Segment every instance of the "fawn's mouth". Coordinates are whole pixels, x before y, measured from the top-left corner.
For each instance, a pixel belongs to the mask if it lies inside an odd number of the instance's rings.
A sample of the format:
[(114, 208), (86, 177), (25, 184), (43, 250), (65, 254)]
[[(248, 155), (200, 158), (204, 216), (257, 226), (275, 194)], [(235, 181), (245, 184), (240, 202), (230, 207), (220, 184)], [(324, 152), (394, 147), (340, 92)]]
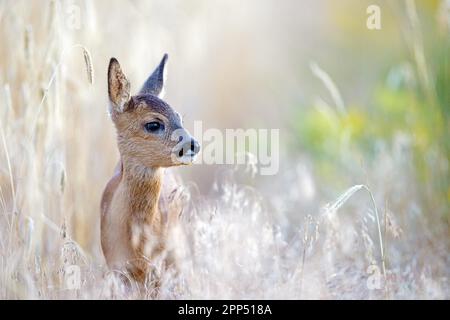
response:
[(197, 158), (198, 152), (195, 152), (191, 150), (184, 151), (184, 153), (182, 149), (177, 152), (172, 152), (172, 157), (175, 163), (179, 165), (189, 165), (195, 162), (196, 158)]
[(194, 152), (190, 150), (187, 151), (187, 152), (178, 157), (179, 160), (181, 164), (187, 165), (191, 164), (195, 161), (197, 157), (197, 153)]
[(192, 139), (187, 143), (185, 143), (182, 147), (178, 149), (173, 152), (172, 156), (176, 156), (175, 157), (177, 161), (180, 165), (187, 165), (191, 164), (195, 161), (198, 154), (200, 150), (200, 145), (196, 140)]

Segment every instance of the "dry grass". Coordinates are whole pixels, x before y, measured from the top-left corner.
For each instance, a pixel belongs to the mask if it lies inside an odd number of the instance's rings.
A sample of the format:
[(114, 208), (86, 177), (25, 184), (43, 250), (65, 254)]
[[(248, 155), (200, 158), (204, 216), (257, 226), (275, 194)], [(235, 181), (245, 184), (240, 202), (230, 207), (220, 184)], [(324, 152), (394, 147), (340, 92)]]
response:
[[(116, 34), (100, 33), (101, 28), (119, 30), (114, 24), (121, 19), (131, 23), (127, 13), (112, 20), (106, 13), (107, 2), (98, 2), (93, 9), (89, 1), (80, 2), (83, 14), (82, 30), (71, 30), (67, 25), (67, 4), (57, 1), (34, 3), (23, 1), (5, 1), (0, 4), (0, 136), (0, 299), (115, 298), (149, 298), (155, 296), (150, 287), (145, 293), (123, 288), (117, 280), (117, 274), (106, 269), (99, 242), (99, 201), (102, 190), (118, 158), (112, 127), (106, 113), (106, 80), (101, 75), (110, 56), (119, 55), (128, 68), (149, 52), (140, 53), (125, 33)], [(264, 298), (349, 299), (450, 298), (450, 265), (448, 228), (438, 218), (426, 215), (420, 201), (421, 195), (409, 164), (410, 156), (397, 151), (405, 146), (400, 138), (391, 148), (380, 153), (374, 167), (355, 177), (355, 181), (369, 181), (364, 185), (358, 184), (345, 191), (320, 187), (311, 167), (303, 166), (303, 159), (284, 159), (280, 174), (269, 181), (257, 181), (246, 177), (247, 184), (237, 184), (242, 173), (238, 170), (219, 170), (213, 191), (204, 195), (192, 183), (186, 183), (185, 192), (189, 203), (183, 219), (183, 228), (175, 233), (173, 247), (179, 252), (180, 274), (161, 274), (162, 287), (157, 298)], [(167, 30), (158, 29), (159, 19), (152, 23), (155, 47), (142, 69), (150, 68), (162, 52), (175, 46), (169, 42)], [(127, 12), (135, 12), (132, 30), (141, 43), (146, 43), (145, 26), (149, 17), (136, 14), (143, 5), (130, 3)], [(68, 290), (64, 281), (67, 265), (81, 267), (81, 289)], [(175, 56), (197, 66), (195, 36), (190, 44), (175, 50)], [(380, 289), (370, 290), (371, 273), (375, 265), (381, 278)], [(216, 80), (226, 93), (237, 88), (232, 80)], [(191, 19), (180, 14), (180, 21), (199, 31), (203, 27), (188, 23)], [(176, 101), (185, 101), (188, 106), (194, 105), (189, 96), (178, 96), (174, 93)], [(208, 6), (199, 7), (198, 17), (208, 16)], [(174, 81), (171, 90), (187, 89)], [(161, 4), (149, 6), (154, 10), (168, 9)], [(174, 39), (181, 39), (184, 34), (170, 33)], [(204, 70), (213, 69), (211, 60)], [(109, 43), (105, 44), (102, 35), (108, 36)], [(211, 80), (207, 76), (199, 86)], [(211, 100), (212, 93), (203, 102)]]

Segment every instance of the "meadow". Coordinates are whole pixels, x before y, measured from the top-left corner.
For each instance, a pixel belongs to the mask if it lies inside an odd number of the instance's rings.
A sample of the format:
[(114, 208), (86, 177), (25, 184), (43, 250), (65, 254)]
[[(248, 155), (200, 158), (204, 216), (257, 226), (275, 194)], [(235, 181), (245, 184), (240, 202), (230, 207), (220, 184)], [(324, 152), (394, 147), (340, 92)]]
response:
[[(0, 299), (441, 299), (450, 299), (450, 33), (450, 1), (378, 1), (382, 14), (382, 30), (368, 30), (366, 25), (368, 1), (218, 1), (162, 1), (4, 0), (0, 2)], [(166, 99), (184, 115), (185, 124), (193, 133), (194, 120), (201, 120), (204, 128), (245, 128), (280, 129), (279, 173), (269, 176), (256, 175), (251, 165), (217, 165), (199, 164), (175, 169), (183, 178), (182, 195), (186, 204), (180, 229), (175, 232), (171, 245), (177, 252), (180, 266), (178, 274), (161, 272), (161, 289), (156, 294), (150, 285), (144, 293), (124, 286), (119, 280), (120, 273), (107, 269), (100, 245), (100, 198), (119, 158), (114, 130), (108, 115), (107, 68), (110, 57), (118, 57), (136, 91), (166, 51), (169, 55)], [(72, 272), (79, 272), (79, 286), (71, 287)]]

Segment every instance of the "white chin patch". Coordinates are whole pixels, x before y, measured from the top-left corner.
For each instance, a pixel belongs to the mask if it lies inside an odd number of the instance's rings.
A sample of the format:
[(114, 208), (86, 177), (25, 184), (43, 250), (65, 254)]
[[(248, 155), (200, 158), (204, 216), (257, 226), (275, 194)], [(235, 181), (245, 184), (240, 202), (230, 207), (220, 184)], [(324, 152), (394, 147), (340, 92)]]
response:
[(196, 160), (197, 156), (193, 151), (189, 150), (188, 150), (184, 156), (178, 158), (180, 162), (180, 163), (185, 164), (190, 164), (194, 162)]

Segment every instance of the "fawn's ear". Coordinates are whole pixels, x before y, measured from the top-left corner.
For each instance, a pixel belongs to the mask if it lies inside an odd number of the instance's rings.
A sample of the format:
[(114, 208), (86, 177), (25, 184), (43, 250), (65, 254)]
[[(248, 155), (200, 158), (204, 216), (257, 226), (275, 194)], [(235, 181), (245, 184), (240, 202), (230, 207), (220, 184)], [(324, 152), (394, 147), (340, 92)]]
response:
[(118, 112), (123, 112), (127, 103), (130, 99), (130, 84), (128, 80), (122, 71), (119, 62), (115, 58), (111, 58), (109, 65), (108, 72), (108, 92), (110, 101), (113, 109)]
[(166, 73), (165, 71), (165, 67), (168, 57), (167, 52), (163, 57), (159, 65), (158, 66), (146, 81), (143, 86), (139, 93), (142, 94), (151, 94), (162, 98), (164, 94), (164, 85)]

